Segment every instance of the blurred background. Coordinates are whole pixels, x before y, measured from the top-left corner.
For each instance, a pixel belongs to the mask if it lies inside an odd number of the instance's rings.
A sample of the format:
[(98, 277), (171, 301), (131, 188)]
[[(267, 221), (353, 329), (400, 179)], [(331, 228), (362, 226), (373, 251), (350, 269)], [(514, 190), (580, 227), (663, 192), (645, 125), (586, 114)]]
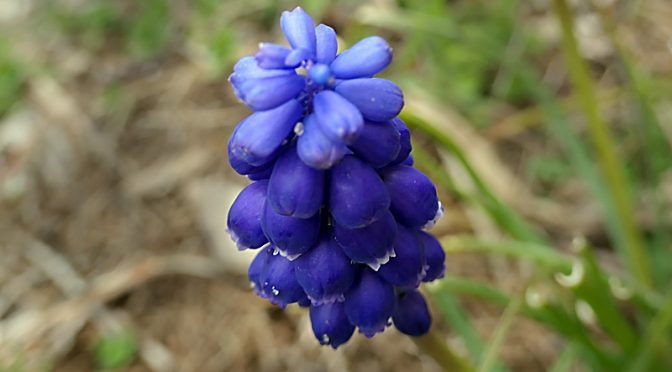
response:
[(341, 48), (371, 34), (383, 35), (394, 47), (395, 59), (384, 75), (405, 89), (407, 104), (402, 116), (413, 130), (416, 165), (435, 180), (447, 214), (433, 230), (448, 251), (446, 280), (427, 288), (437, 336), (482, 371), (670, 370), (672, 246), (672, 3), (668, 0), (342, 0), (142, 0), (0, 0), (0, 371), (87, 371), (91, 370), (174, 371), (438, 371), (442, 368), (409, 338), (391, 329), (369, 341), (359, 334), (337, 351), (320, 347), (311, 332), (306, 311), (290, 306), (284, 313), (252, 295), (245, 275), (251, 252), (238, 252), (225, 232), (227, 209), (247, 180), (228, 168), (225, 145), (234, 127), (249, 111), (235, 99), (226, 79), (237, 58), (254, 52), (261, 41), (284, 42), (279, 31), (280, 12), (300, 5), (339, 33)]

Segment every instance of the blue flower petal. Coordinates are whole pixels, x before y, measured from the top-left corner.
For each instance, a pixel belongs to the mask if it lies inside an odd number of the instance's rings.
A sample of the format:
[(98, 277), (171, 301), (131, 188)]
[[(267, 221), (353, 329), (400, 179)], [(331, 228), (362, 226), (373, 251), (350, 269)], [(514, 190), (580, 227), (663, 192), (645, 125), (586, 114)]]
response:
[(265, 169), (258, 172), (254, 172), (247, 175), (250, 180), (252, 181), (267, 180), (269, 179), (272, 172), (272, 167), (269, 167)]
[(271, 207), (279, 214), (301, 218), (308, 218), (316, 215), (322, 205), (324, 197), (324, 191), (325, 175), (324, 171), (309, 167), (297, 155), (296, 148), (292, 147), (280, 156), (276, 162), (269, 181), (268, 192), (268, 201)]
[(267, 201), (262, 218), (262, 228), (270, 243), (279, 250), (281, 254), (291, 260), (306, 252), (315, 245), (318, 240), (320, 231), (320, 217), (319, 212), (312, 217), (305, 219), (281, 215), (275, 212)]
[(339, 302), (344, 300), (344, 295), (351, 287), (354, 281), (356, 273), (356, 267), (351, 264), (349, 259), (331, 237), (324, 236), (317, 245), (297, 259), (295, 267), (296, 278), (303, 288), (314, 305), (318, 305), (326, 303)]
[(338, 55), (331, 65), (332, 70), (338, 79), (351, 79), (363, 77), (370, 77), (382, 71), (392, 61), (392, 50), (385, 40), (377, 36), (372, 36), (363, 39)]
[(305, 49), (299, 48), (301, 49), (293, 49), (287, 56), (284, 62), (286, 67), (293, 67), (291, 68), (297, 67), (301, 65), (303, 61), (310, 59), (311, 55), (309, 51)]
[(400, 223), (408, 227), (413, 227), (417, 228), (422, 227), (431, 221), (436, 217), (440, 207), (435, 187), (431, 180), (417, 169), (407, 166), (395, 166), (384, 170), (381, 174), (391, 196), (391, 205), (390, 209)]
[(317, 94), (313, 99), (314, 114), (322, 132), (333, 141), (342, 141), (346, 143), (351, 143), (359, 133), (364, 124), (363, 117), (357, 108), (347, 100), (338, 94), (332, 91), (325, 90)]
[(297, 49), (301, 48), (307, 50), (314, 56), (316, 48), (316, 38), (314, 20), (301, 7), (297, 7), (291, 11), (283, 11), (281, 18), (281, 26), (282, 30), (290, 44), (293, 48)]
[(374, 123), (376, 122), (365, 122), (364, 126), (356, 140), (349, 146), (357, 156), (374, 167), (379, 168), (384, 166), (395, 160), (401, 148), (399, 132), (391, 122)]
[(426, 334), (430, 328), (432, 319), (428, 307), (424, 298), (421, 293), (416, 290), (412, 290), (400, 293), (392, 318), (395, 326), (400, 332), (410, 336), (420, 336)]
[(409, 154), (409, 155), (402, 163), (401, 161), (401, 165), (412, 166), (414, 165), (414, 160), (413, 156)]
[(445, 261), (445, 253), (439, 241), (433, 236), (423, 231), (418, 231), (418, 237), (424, 249), (426, 264), (426, 274), (422, 281), (429, 282), (441, 278), (444, 276), (446, 268)]
[(321, 345), (330, 345), (333, 349), (337, 349), (340, 345), (344, 344), (350, 339), (354, 332), (355, 327), (349, 322), (345, 312), (345, 308), (343, 303), (333, 303), (317, 306), (311, 306), (310, 313), (311, 324), (314, 335)]
[[(406, 161), (410, 155), (412, 150), (411, 137), (410, 131), (402, 120), (398, 118), (391, 119), (391, 121), (395, 126), (399, 132), (400, 136), (400, 150), (397, 158), (388, 165), (389, 166), (400, 164)], [(412, 163), (410, 164), (404, 164), (409, 166), (413, 164)]]
[(338, 43), (336, 34), (333, 28), (323, 24), (319, 24), (315, 29), (316, 35), (316, 62), (330, 65), (336, 57), (338, 47)]
[(389, 262), (381, 266), (377, 274), (394, 286), (414, 288), (418, 286), (425, 275), (425, 259), (423, 249), (414, 231), (399, 225), (394, 246), (395, 257), (390, 258)]
[(310, 115), (303, 121), (303, 133), (298, 137), (297, 144), (297, 151), (300, 158), (308, 165), (317, 169), (329, 169), (345, 155), (348, 151), (347, 147), (341, 143), (333, 141), (326, 136), (319, 127), (314, 115)]
[(402, 91), (397, 85), (388, 80), (379, 78), (363, 78), (343, 81), (335, 87), (335, 91), (356, 106), (366, 120), (381, 122), (393, 119), (398, 115), (402, 108), (404, 103)]
[(329, 206), (333, 219), (341, 226), (347, 228), (354, 228), (363, 227), (373, 222), (381, 209), (387, 209), (390, 204), (390, 196), (384, 184), (374, 169), (354, 156), (348, 155), (332, 168), (330, 187)]
[(229, 233), (240, 250), (258, 248), (267, 243), (267, 239), (263, 233), (261, 226), (261, 219), (267, 192), (268, 181), (259, 181), (251, 184), (244, 188), (236, 198), (229, 211), (227, 218), (227, 224)]
[(354, 262), (361, 263), (369, 265), (373, 269), (377, 271), (381, 264), (387, 263), (393, 253), (393, 245), (397, 231), (397, 224), (392, 214), (386, 209), (381, 209), (374, 218), (374, 221), (367, 226), (355, 229), (349, 229), (342, 227), (337, 223), (333, 225), (336, 240), (343, 250), (346, 255)]
[(305, 295), (304, 291), (296, 280), (295, 273), (294, 264), (290, 261), (278, 254), (273, 253), (268, 257), (265, 268), (261, 272), (259, 279), (262, 294), (273, 304), (283, 308), (288, 304), (297, 302), (303, 299)]
[(261, 43), (258, 51), (255, 56), (258, 66), (264, 69), (273, 69), (296, 68), (300, 63), (300, 61), (293, 66), (286, 65), (286, 59), (293, 50), (281, 45), (270, 43)]
[(384, 331), (388, 321), (393, 312), (395, 304), (395, 295), (393, 287), (382, 279), (367, 267), (362, 272), (359, 279), (350, 291), (346, 294), (345, 305), (346, 314), (350, 322), (359, 328), (359, 331), (368, 337), (371, 337), (377, 333)]
[(229, 144), (230, 151), (236, 158), (254, 166), (260, 166), (269, 162), (276, 156), (285, 141), (291, 133), (296, 123), (301, 117), (303, 110), (297, 100), (292, 100), (272, 110), (253, 113), (239, 123), (233, 134)]

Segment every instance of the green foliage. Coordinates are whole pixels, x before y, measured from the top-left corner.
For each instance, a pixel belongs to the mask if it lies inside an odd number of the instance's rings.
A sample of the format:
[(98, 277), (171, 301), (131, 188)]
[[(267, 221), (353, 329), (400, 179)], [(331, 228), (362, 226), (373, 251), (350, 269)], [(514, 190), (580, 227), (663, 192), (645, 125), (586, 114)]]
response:
[(133, 361), (136, 356), (138, 347), (135, 335), (129, 331), (107, 335), (99, 340), (95, 346), (94, 351), (94, 355), (96, 363), (101, 369), (116, 369), (126, 367)]
[(132, 16), (127, 37), (127, 47), (131, 55), (140, 58), (146, 58), (157, 54), (165, 48), (173, 35), (173, 31), (171, 8), (167, 0), (146, 0), (136, 3), (137, 8)]

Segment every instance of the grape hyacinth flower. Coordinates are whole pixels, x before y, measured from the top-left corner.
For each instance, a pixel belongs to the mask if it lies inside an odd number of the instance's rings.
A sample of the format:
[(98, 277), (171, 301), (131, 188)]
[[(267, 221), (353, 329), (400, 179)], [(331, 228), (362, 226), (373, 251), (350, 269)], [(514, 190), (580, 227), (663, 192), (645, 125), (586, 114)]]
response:
[(429, 178), (413, 167), (409, 129), (398, 116), (403, 106), (403, 94), (395, 83), (375, 76), (391, 63), (392, 51), (386, 41), (377, 36), (368, 37), (339, 53), (335, 31), (327, 25), (315, 25), (311, 17), (300, 8), (282, 13), (280, 24), (290, 46), (262, 43), (256, 55), (243, 57), (235, 66), (229, 80), (236, 96), (254, 112), (238, 124), (228, 144), (228, 158), (233, 169), (254, 181), (239, 194), (229, 211), (228, 230), (239, 249), (260, 249), (247, 271), (255, 294), (282, 308), (292, 303), (309, 308), (313, 332), (319, 343), (336, 348), (348, 341), (356, 330), (370, 338), (392, 324), (403, 333), (416, 337), (428, 332), (432, 320), (427, 305), (418, 288), (419, 284), (441, 278), (445, 270), (445, 255), (438, 240), (426, 232), (443, 213), (435, 187)]

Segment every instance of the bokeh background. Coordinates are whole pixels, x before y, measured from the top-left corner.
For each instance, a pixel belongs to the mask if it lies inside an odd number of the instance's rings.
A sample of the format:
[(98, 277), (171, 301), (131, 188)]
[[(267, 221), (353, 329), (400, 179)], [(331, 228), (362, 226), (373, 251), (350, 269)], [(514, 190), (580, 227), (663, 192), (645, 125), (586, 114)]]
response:
[[(249, 112), (234, 97), (226, 79), (237, 58), (254, 52), (260, 41), (283, 42), (279, 28), (280, 11), (300, 5), (339, 32), (341, 48), (371, 34), (383, 35), (394, 47), (395, 59), (384, 75), (405, 89), (407, 102), (403, 116), (413, 130), (415, 160), (436, 181), (447, 215), (434, 229), (448, 251), (448, 278), (428, 289), (437, 336), (482, 370), (519, 371), (615, 370), (666, 365), (672, 313), (668, 292), (672, 270), (672, 21), (672, 2), (665, 0), (569, 0), (570, 14), (563, 14), (548, 0), (279, 0), (0, 0), (0, 371), (81, 371), (110, 369), (136, 371), (437, 371), (442, 369), (410, 339), (391, 329), (369, 341), (359, 334), (337, 351), (320, 347), (312, 336), (306, 312), (292, 306), (283, 312), (252, 295), (245, 275), (251, 252), (237, 252), (225, 231), (227, 209), (247, 180), (228, 168), (225, 145), (234, 126)], [(568, 44), (560, 24), (569, 18), (579, 45)], [(591, 279), (589, 286), (576, 285), (576, 275)]]

